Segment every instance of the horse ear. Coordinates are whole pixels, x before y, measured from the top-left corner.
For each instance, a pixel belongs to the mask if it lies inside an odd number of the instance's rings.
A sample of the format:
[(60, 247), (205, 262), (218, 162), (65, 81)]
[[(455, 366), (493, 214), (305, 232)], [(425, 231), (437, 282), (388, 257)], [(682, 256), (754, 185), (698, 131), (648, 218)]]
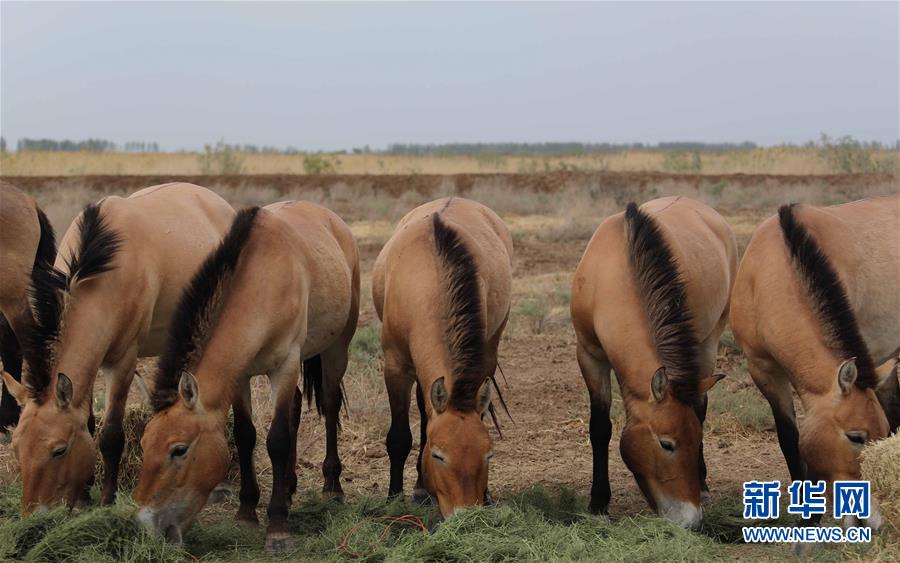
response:
[(194, 375), (187, 371), (182, 371), (181, 377), (179, 383), (179, 394), (182, 400), (189, 409), (193, 409), (196, 405), (199, 393), (198, 385)]
[(73, 384), (70, 378), (63, 373), (58, 373), (55, 391), (56, 391), (56, 400), (59, 407), (64, 408), (69, 405), (73, 397)]
[(698, 384), (700, 394), (704, 394), (708, 392), (715, 384), (727, 376), (723, 373), (721, 373), (708, 376), (701, 379)]
[(664, 367), (660, 367), (655, 372), (651, 380), (651, 391), (654, 399), (658, 402), (663, 400), (668, 390), (668, 379), (666, 375)]
[(850, 358), (841, 364), (838, 370), (838, 383), (842, 393), (847, 395), (855, 382), (858, 374), (855, 358)]
[(444, 377), (441, 377), (432, 383), (430, 396), (433, 407), (437, 413), (441, 413), (446, 410), (448, 402), (448, 394), (446, 389)]
[(12, 395), (16, 402), (20, 407), (24, 407), (27, 396), (27, 390), (25, 386), (15, 379), (12, 375), (5, 371), (2, 371), (2, 380), (8, 392)]
[(492, 395), (491, 379), (486, 379), (479, 389), (476, 398), (476, 408), (478, 413), (484, 413), (487, 409), (491, 401)]

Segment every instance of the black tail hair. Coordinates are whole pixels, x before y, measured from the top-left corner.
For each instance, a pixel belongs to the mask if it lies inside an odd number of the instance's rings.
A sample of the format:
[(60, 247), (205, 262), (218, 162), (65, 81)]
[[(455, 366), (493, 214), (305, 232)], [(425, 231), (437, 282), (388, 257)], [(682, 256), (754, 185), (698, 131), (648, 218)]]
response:
[[(321, 355), (317, 355), (302, 362), (302, 373), (304, 393), (307, 401), (307, 405), (310, 405), (314, 398), (317, 413), (320, 417), (323, 413), (323, 404), (322, 406), (324, 370)], [(343, 386), (338, 386), (338, 393), (337, 402), (339, 412), (342, 405), (346, 405)], [(340, 418), (338, 418), (338, 424), (340, 427)]]

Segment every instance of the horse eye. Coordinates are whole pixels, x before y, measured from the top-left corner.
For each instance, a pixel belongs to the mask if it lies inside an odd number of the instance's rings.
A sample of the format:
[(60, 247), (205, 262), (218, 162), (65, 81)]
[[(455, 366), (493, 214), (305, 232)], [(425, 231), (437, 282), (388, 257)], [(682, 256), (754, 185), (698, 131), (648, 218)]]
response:
[(673, 441), (666, 439), (660, 439), (659, 442), (660, 446), (666, 451), (670, 453), (673, 453), (675, 449), (675, 444)]
[(444, 461), (445, 463), (445, 458), (441, 455), (435, 452), (432, 452), (431, 457), (443, 463)]
[(58, 458), (64, 456), (67, 451), (67, 447), (65, 444), (64, 446), (60, 446), (56, 448), (52, 451), (52, 457), (54, 458)]
[(864, 445), (866, 440), (866, 435), (862, 432), (849, 432), (845, 434), (849, 441), (857, 445)]
[(170, 452), (170, 458), (174, 460), (174, 459), (179, 458), (183, 456), (187, 453), (188, 449), (188, 445), (182, 444), (177, 444), (173, 446)]

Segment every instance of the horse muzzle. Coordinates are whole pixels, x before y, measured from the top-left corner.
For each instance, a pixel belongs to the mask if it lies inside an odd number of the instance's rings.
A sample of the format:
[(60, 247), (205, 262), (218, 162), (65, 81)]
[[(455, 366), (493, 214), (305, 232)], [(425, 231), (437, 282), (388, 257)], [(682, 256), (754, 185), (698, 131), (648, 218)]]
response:
[(701, 507), (692, 504), (687, 502), (670, 499), (666, 497), (657, 499), (657, 511), (660, 516), (682, 527), (694, 530), (698, 529), (702, 521), (703, 512)]

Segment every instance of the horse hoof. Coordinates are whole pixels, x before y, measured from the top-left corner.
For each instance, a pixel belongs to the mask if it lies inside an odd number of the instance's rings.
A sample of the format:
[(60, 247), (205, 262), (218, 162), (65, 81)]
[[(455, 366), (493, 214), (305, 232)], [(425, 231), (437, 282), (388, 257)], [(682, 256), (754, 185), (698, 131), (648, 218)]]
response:
[(291, 549), (291, 543), (289, 534), (285, 533), (273, 533), (266, 536), (265, 551), (270, 555), (282, 555)]
[(234, 520), (240, 527), (247, 528), (254, 528), (258, 527), (259, 523), (258, 519), (255, 513), (251, 514), (243, 514), (239, 512), (235, 516)]
[(415, 504), (422, 506), (429, 506), (433, 505), (433, 500), (426, 490), (422, 489), (415, 489), (412, 494), (411, 501)]
[(344, 500), (344, 495), (343, 491), (323, 491), (322, 496), (323, 500), (337, 502), (335, 503), (343, 504)]
[(215, 487), (207, 499), (207, 504), (216, 504), (224, 502), (227, 499), (232, 496), (233, 492), (231, 488), (230, 484), (224, 482)]

